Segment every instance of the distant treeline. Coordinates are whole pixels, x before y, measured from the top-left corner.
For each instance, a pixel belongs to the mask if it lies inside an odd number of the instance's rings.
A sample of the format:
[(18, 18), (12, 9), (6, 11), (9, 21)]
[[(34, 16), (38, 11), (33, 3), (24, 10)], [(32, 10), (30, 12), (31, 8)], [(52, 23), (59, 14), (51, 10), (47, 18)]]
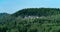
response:
[(58, 8), (28, 8), (20, 10), (12, 15), (16, 16), (49, 16), (53, 15), (60, 14), (60, 9)]

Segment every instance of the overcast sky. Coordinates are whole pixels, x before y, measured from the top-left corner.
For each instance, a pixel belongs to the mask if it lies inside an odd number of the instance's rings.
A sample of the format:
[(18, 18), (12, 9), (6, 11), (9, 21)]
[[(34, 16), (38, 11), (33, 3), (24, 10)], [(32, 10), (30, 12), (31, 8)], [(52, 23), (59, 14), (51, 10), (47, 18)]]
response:
[(3, 12), (8, 13), (13, 13), (19, 10), (26, 8), (38, 8), (42, 7), (49, 8), (60, 8), (60, 0), (0, 0), (0, 13), (5, 13)]

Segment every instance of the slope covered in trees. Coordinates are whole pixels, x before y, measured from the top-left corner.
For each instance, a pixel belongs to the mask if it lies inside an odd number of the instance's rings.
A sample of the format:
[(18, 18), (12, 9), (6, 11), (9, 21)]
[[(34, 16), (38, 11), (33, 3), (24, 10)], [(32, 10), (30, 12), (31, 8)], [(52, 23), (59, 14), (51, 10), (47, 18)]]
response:
[(8, 15), (10, 14), (4, 13), (0, 13), (0, 17), (3, 17)]
[(19, 12), (17, 12), (12, 15), (19, 16), (48, 16), (53, 15), (60, 14), (60, 9), (58, 8), (26, 8), (28, 9), (24, 9), (17, 11)]
[[(54, 8), (27, 8), (29, 9), (24, 9), (19, 11), (15, 13), (2, 18), (1, 20), (0, 18), (0, 32), (60, 32), (60, 9)], [(33, 18), (22, 18), (22, 16), (39, 16), (39, 18), (31, 17)], [(47, 17), (42, 17), (42, 16), (46, 16)], [(39, 13), (38, 14), (38, 12), (39, 12)], [(16, 16), (16, 17), (15, 18), (15, 16)], [(21, 16), (21, 17), (20, 18), (20, 16)], [(40, 18), (40, 16), (41, 16), (41, 17)]]

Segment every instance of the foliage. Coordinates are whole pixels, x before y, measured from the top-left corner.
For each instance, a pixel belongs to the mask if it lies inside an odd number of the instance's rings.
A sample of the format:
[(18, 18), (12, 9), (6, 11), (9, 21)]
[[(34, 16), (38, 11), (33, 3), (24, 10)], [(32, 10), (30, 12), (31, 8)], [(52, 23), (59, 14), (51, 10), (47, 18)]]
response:
[[(28, 9), (24, 9), (13, 14), (5, 16), (5, 17), (0, 18), (0, 32), (60, 32), (60, 19), (59, 21), (60, 17), (60, 9), (54, 8), (30, 8)], [(27, 18), (22, 18), (22, 16), (25, 17), (23, 16), (27, 16)], [(38, 16), (38, 18), (36, 17), (32, 17), (34, 16)], [(28, 16), (33, 16), (29, 18)], [(13, 15), (13, 16), (12, 17), (12, 15)], [(15, 17), (16, 16), (18, 17)]]

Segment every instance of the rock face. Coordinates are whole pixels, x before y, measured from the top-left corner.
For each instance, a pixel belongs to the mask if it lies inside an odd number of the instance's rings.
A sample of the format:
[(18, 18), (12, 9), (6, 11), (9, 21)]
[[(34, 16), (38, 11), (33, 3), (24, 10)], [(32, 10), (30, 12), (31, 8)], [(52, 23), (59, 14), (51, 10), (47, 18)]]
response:
[(26, 16), (23, 18), (39, 18), (39, 16)]

